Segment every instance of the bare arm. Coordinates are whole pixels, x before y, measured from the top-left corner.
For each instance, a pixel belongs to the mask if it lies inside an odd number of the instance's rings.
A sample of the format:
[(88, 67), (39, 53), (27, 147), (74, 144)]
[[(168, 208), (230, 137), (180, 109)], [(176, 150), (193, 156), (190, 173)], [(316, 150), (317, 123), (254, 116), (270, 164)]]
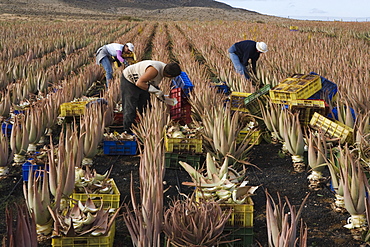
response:
[(158, 72), (154, 67), (151, 66), (147, 68), (145, 72), (137, 81), (135, 85), (142, 89), (147, 91), (149, 86), (148, 83), (149, 81), (153, 79), (157, 76)]

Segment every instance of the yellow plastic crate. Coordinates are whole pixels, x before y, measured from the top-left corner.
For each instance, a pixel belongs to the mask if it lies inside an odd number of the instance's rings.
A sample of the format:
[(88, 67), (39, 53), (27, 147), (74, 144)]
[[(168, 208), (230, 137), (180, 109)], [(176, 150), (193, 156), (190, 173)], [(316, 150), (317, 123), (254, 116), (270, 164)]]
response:
[(80, 102), (70, 102), (64, 103), (60, 105), (60, 115), (61, 117), (72, 116), (78, 116), (83, 115), (86, 107), (86, 103), (87, 105), (88, 101), (82, 101)]
[[(113, 208), (119, 208), (120, 204), (120, 193), (118, 189), (116, 184), (113, 179), (109, 179), (108, 182), (111, 183), (113, 193), (111, 194), (96, 194), (76, 193), (72, 193), (71, 198), (76, 199), (74, 200), (79, 200), (84, 203), (89, 197), (93, 200), (94, 203), (98, 208), (101, 204), (101, 198), (103, 201), (103, 209)], [(71, 200), (71, 203), (73, 203), (73, 200)]]
[(110, 230), (106, 236), (101, 236), (93, 237), (95, 236), (77, 237), (64, 237), (66, 236), (52, 238), (52, 247), (112, 247), (114, 242), (115, 232), (115, 221), (112, 225)]
[(286, 103), (292, 100), (303, 99), (307, 99), (321, 89), (322, 87), (321, 79), (319, 75), (303, 75), (297, 74), (290, 78), (286, 79), (277, 85), (269, 91), (270, 98), (273, 103)]
[(315, 112), (316, 112), (322, 115), (325, 115), (326, 109), (326, 105), (324, 100), (305, 100), (301, 99), (303, 100), (292, 100), (288, 102), (289, 106), (289, 109), (293, 112), (299, 112), (299, 118), (301, 125), (306, 126), (309, 124), (312, 117)]
[(221, 208), (224, 210), (231, 209), (232, 212), (228, 221), (226, 224), (226, 227), (253, 227), (253, 218), (254, 204), (251, 198), (249, 196), (246, 204), (220, 204)]
[(202, 139), (194, 138), (168, 138), (166, 134), (164, 138), (166, 152), (189, 153), (202, 153)]
[(248, 112), (250, 111), (246, 108), (245, 101), (246, 97), (252, 94), (250, 93), (236, 92), (232, 92), (230, 95), (231, 110), (244, 112)]
[(249, 144), (259, 145), (261, 143), (262, 139), (261, 130), (241, 130), (237, 138), (237, 143), (241, 143), (245, 137), (251, 133)]
[(353, 129), (337, 121), (332, 121), (316, 112), (315, 112), (311, 120), (310, 121), (310, 126), (314, 129), (323, 131), (324, 134), (330, 138), (339, 138), (342, 143), (346, 142), (353, 143)]

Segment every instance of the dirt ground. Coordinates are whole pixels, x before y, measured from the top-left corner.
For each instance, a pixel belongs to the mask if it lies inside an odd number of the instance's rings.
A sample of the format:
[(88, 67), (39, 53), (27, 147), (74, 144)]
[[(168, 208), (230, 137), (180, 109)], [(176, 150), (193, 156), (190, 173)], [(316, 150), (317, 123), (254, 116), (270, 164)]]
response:
[[(266, 189), (277, 201), (277, 191), (285, 201), (283, 197), (287, 196), (291, 204), (298, 208), (305, 196), (310, 193), (304, 208), (302, 216), (308, 227), (308, 246), (323, 246), (328, 247), (333, 246), (361, 246), (362, 242), (354, 240), (349, 230), (343, 227), (349, 215), (348, 213), (337, 213), (332, 210), (330, 205), (334, 200), (334, 195), (328, 187), (318, 191), (312, 191), (308, 190), (307, 172), (294, 173), (290, 157), (279, 155), (281, 146), (277, 144), (268, 144), (264, 142), (254, 148), (250, 155), (250, 162), (256, 165), (259, 169), (248, 167), (247, 178), (251, 185), (260, 185), (253, 197), (254, 205), (254, 246), (267, 246), (267, 233), (265, 217), (265, 206), (266, 202), (264, 190)], [(129, 202), (130, 173), (133, 172), (136, 188), (139, 184), (138, 178), (139, 156), (109, 156), (99, 153), (94, 161), (93, 167), (101, 174), (113, 165), (112, 175), (121, 193), (121, 201)], [(12, 167), (10, 176), (1, 177), (0, 184), (0, 237), (4, 236), (6, 229), (5, 220), (5, 205), (10, 205), (14, 202), (23, 203), (21, 167)], [(172, 198), (177, 196), (179, 192), (190, 194), (193, 189), (180, 184), (184, 181), (190, 181), (190, 178), (186, 172), (180, 169), (167, 169), (165, 175), (165, 188), (169, 188), (165, 194), (166, 204)], [(114, 247), (126, 246), (132, 246), (130, 238), (121, 215), (117, 220)], [(51, 239), (40, 242), (39, 246), (51, 246)]]

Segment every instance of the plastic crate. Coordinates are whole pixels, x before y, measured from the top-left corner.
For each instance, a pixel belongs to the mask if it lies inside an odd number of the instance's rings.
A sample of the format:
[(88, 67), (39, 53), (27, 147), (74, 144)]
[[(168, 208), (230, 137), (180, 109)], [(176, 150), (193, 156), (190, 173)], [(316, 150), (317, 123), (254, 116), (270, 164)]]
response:
[(201, 167), (203, 160), (204, 162), (204, 157), (201, 155), (179, 154), (181, 153), (165, 153), (165, 162), (166, 168), (180, 168), (179, 161), (182, 161), (187, 163), (193, 167), (197, 169), (198, 169)]
[(260, 104), (265, 105), (266, 105), (269, 99), (268, 93), (271, 88), (271, 84), (268, 84), (263, 87), (257, 91), (246, 97), (244, 102), (245, 106), (252, 115), (256, 116), (256, 121), (258, 124), (260, 129), (265, 129), (266, 127), (265, 123), (263, 119)]
[(185, 153), (202, 153), (202, 139), (194, 138), (168, 138), (166, 134), (164, 138), (166, 152)]
[(70, 102), (64, 103), (60, 105), (60, 115), (61, 117), (72, 116), (79, 116), (84, 114), (86, 105), (89, 102), (85, 101), (80, 101), (82, 102)]
[(176, 98), (178, 102), (175, 106), (169, 106), (170, 110), (170, 118), (176, 122), (178, 122), (182, 125), (184, 125), (188, 124), (192, 122), (191, 115), (191, 106), (185, 93), (181, 88), (175, 88), (171, 90), (170, 94), (170, 98)]
[[(76, 193), (77, 192), (72, 193), (71, 198), (77, 200), (78, 200), (84, 203), (88, 198), (92, 199), (96, 207), (99, 207), (101, 204), (101, 199), (103, 202), (103, 209), (112, 209), (119, 208), (120, 204), (120, 193), (116, 184), (112, 178), (107, 181), (111, 184), (112, 188), (112, 194), (96, 194)], [(73, 204), (73, 200), (71, 200), (72, 205)]]
[(270, 89), (271, 89), (271, 85), (270, 84), (266, 84), (266, 85), (262, 87), (262, 88), (255, 92), (251, 94), (246, 97), (244, 102), (246, 106), (247, 106), (252, 103), (256, 100), (260, 98), (260, 96), (265, 95), (267, 95)]
[(3, 122), (1, 127), (2, 129), (2, 133), (7, 136), (9, 137), (11, 134), (13, 125), (11, 123), (7, 122)]
[(113, 125), (123, 125), (123, 112), (114, 112), (113, 115)]
[[(22, 163), (22, 175), (23, 181), (28, 181), (30, 171), (35, 172), (37, 176), (39, 176), (37, 175), (43, 176), (43, 173), (38, 171), (43, 170), (44, 170), (45, 166), (45, 165), (32, 164), (30, 161), (26, 161), (23, 165)], [(31, 160), (33, 159), (28, 159)]]
[(322, 115), (326, 115), (327, 107), (327, 105), (324, 100), (293, 100), (289, 101), (289, 109), (293, 112), (299, 112), (299, 117), (300, 123), (302, 126), (306, 126), (309, 124), (312, 117), (315, 112), (316, 112)]
[(262, 137), (261, 132), (260, 130), (241, 130), (237, 138), (237, 142), (238, 144), (242, 142), (247, 135), (250, 135), (250, 139), (249, 144), (259, 145), (262, 141)]
[(171, 87), (175, 88), (179, 88), (183, 89), (183, 90), (188, 96), (191, 91), (192, 91), (194, 86), (190, 80), (186, 72), (181, 72), (179, 76), (175, 77), (171, 82)]
[(232, 211), (229, 219), (227, 223), (226, 222), (226, 227), (253, 227), (253, 217), (254, 205), (252, 199), (249, 197), (246, 204), (220, 204), (220, 205), (223, 210), (227, 210), (231, 209)]
[(120, 140), (116, 141), (103, 141), (103, 148), (104, 154), (109, 155), (136, 155), (137, 153), (137, 143), (136, 141), (124, 140)]
[[(304, 75), (296, 74), (295, 77), (286, 79), (274, 87), (269, 91), (270, 98), (273, 103), (286, 103), (292, 100), (301, 99), (307, 99), (314, 94), (319, 91), (322, 87), (321, 78), (317, 75)], [(286, 83), (289, 82), (289, 84)]]
[[(317, 92), (307, 99), (322, 99), (329, 103), (330, 102), (333, 100), (338, 90), (338, 88), (336, 84), (325, 78), (321, 76), (320, 75), (321, 80), (322, 88)], [(314, 72), (309, 73), (311, 74), (316, 75), (319, 75)]]
[(211, 83), (211, 87), (213, 87), (217, 88), (217, 93), (222, 93), (228, 95), (231, 93), (229, 86), (225, 83), (227, 82), (220, 82), (216, 83)]
[(323, 116), (316, 112), (315, 112), (311, 120), (309, 125), (314, 129), (323, 131), (324, 134), (330, 138), (340, 138), (341, 143), (347, 142), (352, 143), (353, 141), (353, 129), (337, 121), (333, 121)]
[(253, 236), (254, 234), (253, 227), (235, 228), (231, 228), (225, 227), (223, 233), (225, 235), (227, 235), (220, 240), (225, 241), (238, 240), (233, 242), (221, 244), (218, 246), (223, 247), (249, 247), (253, 246)]
[(230, 98), (231, 110), (243, 112), (249, 112), (245, 105), (245, 100), (251, 93), (236, 92), (232, 92), (230, 95)]
[(115, 232), (116, 231), (115, 227), (115, 223), (113, 223), (110, 230), (106, 236), (101, 236), (93, 237), (95, 236), (67, 237), (64, 236), (60, 237), (53, 237), (51, 242), (52, 246), (53, 247), (112, 247), (114, 242)]

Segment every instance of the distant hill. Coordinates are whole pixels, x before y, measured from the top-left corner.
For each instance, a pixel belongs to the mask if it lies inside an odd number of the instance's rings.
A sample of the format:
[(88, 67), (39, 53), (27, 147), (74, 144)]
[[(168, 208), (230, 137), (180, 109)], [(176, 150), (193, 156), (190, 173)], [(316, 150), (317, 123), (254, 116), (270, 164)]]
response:
[(62, 2), (75, 6), (95, 9), (99, 9), (104, 11), (110, 8), (124, 7), (135, 8), (148, 9), (146, 10), (163, 9), (181, 7), (206, 7), (213, 8), (232, 9), (232, 7), (226, 4), (222, 3), (212, 0), (119, 0), (121, 1), (113, 0), (59, 0)]
[(0, 0), (0, 17), (5, 18), (22, 15), (33, 16), (46, 16), (58, 18), (64, 17), (81, 18), (132, 18), (146, 20), (245, 20), (264, 21), (280, 19), (281, 18), (259, 14), (259, 13), (242, 9), (234, 8), (226, 4), (211, 0), (115, 0)]

